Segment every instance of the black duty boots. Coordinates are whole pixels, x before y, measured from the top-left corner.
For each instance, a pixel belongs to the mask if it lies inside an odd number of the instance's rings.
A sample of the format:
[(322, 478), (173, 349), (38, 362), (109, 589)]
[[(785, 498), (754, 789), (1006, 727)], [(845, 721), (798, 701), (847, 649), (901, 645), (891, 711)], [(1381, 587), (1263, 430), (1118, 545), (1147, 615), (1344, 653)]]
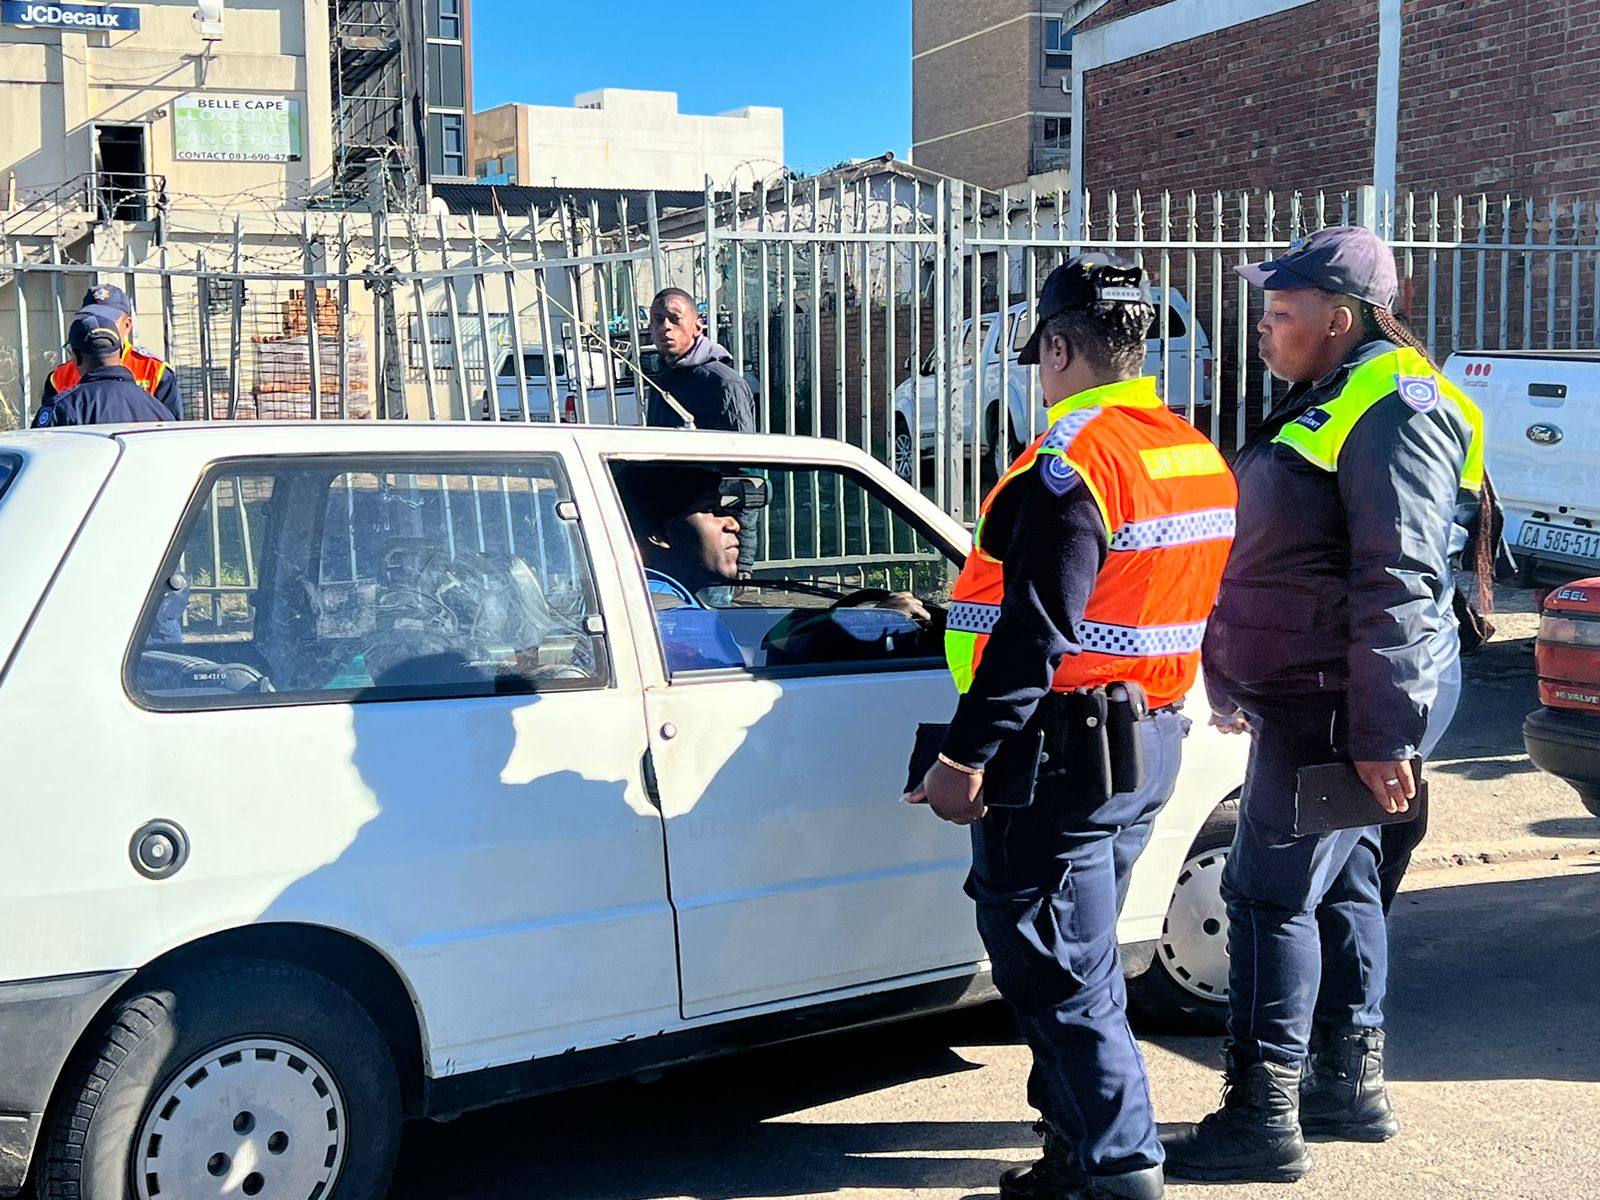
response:
[(1034, 1129), (1044, 1137), (1043, 1156), (1028, 1167), (1015, 1167), (1003, 1173), (1000, 1182), (1000, 1197), (1004, 1200), (1074, 1200), (1089, 1183), (1077, 1150), (1062, 1139), (1042, 1120)]
[(1042, 1122), (1034, 1128), (1044, 1136), (1043, 1156), (1030, 1166), (1013, 1168), (1003, 1173), (1000, 1183), (1001, 1200), (1163, 1200), (1163, 1169), (1158, 1166), (1118, 1176), (1092, 1178), (1085, 1173), (1077, 1152)]
[(1300, 1123), (1305, 1137), (1381, 1143), (1396, 1135), (1400, 1127), (1387, 1096), (1383, 1070), (1384, 1030), (1371, 1028), (1348, 1027), (1323, 1033), (1300, 1089)]
[(1230, 1053), (1221, 1109), (1197, 1123), (1163, 1124), (1160, 1138), (1166, 1153), (1165, 1175), (1176, 1180), (1260, 1182), (1291, 1181), (1302, 1177), (1312, 1166), (1299, 1124), (1301, 1070), (1268, 1062), (1241, 1062)]

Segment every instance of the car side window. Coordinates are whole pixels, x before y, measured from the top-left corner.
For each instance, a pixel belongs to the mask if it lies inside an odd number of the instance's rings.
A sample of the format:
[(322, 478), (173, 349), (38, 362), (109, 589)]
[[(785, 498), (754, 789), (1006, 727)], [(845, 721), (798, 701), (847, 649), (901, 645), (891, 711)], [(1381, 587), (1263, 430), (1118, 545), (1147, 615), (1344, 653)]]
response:
[(467, 696), (600, 687), (608, 683), (609, 668), (589, 561), (559, 460), (547, 457), (494, 461), (307, 458), (223, 466), (212, 473), (193, 501), (175, 548), (157, 581), (130, 654), (129, 679), (134, 696), (153, 709), (182, 709), (379, 699)]
[[(945, 610), (961, 561), (902, 501), (852, 471), (824, 465), (696, 463), (613, 465), (653, 603), (664, 660), (672, 679), (728, 670), (792, 674), (942, 666)], [(740, 480), (754, 480), (765, 502), (709, 512), (705, 496), (753, 491)], [(705, 477), (699, 484), (682, 476), (697, 469)]]

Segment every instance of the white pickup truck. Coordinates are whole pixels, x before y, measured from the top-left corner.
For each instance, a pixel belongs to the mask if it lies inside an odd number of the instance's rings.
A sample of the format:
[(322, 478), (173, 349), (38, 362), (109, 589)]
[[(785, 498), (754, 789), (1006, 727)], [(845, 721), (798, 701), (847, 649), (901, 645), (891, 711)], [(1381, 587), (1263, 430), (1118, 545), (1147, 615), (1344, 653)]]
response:
[[(983, 418), (981, 451), (995, 475), (1019, 453), (1028, 440), (1028, 431), (1043, 432), (1046, 406), (1034, 388), (1034, 414), (1029, 419), (1029, 380), (1035, 368), (1022, 366), (1017, 358), (1032, 332), (1026, 303), (1009, 307), (1003, 328), (996, 312), (982, 314), (975, 353), (972, 319), (963, 321), (961, 345), (954, 356), (963, 406), (961, 438), (970, 447), (980, 389)], [(1205, 329), (1193, 324), (1187, 300), (1174, 290), (1168, 310), (1168, 333), (1165, 343), (1156, 330), (1149, 339), (1143, 373), (1165, 381), (1168, 405), (1208, 429), (1212, 396), (1212, 350)], [(902, 382), (894, 392), (895, 415), (894, 464), (897, 475), (909, 482), (913, 477), (912, 430), (918, 430), (917, 444), (924, 459), (935, 452), (938, 396), (934, 356), (930, 348), (913, 377)], [(1008, 446), (1000, 447), (998, 434), (1001, 393), (1005, 393), (1008, 416)], [(1003, 343), (1009, 367), (1002, 372), (1000, 347)]]
[(1483, 409), (1486, 428), (1486, 462), (1506, 515), (1505, 537), (1527, 584), (1543, 578), (1556, 583), (1600, 568), (1600, 351), (1549, 351), (1463, 352), (1452, 354), (1444, 365), (1445, 374)]

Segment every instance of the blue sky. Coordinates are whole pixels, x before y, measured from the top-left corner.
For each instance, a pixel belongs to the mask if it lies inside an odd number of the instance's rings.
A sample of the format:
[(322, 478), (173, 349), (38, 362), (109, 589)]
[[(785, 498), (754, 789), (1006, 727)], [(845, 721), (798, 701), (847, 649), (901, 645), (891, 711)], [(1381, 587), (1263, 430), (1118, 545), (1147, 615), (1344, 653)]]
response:
[[(511, 102), (567, 105), (577, 93), (605, 86), (678, 92), (680, 112), (710, 114), (753, 104), (784, 108), (787, 165), (803, 172), (890, 150), (904, 158), (910, 143), (910, 0), (814, 0), (810, 5), (651, 3), (625, 0), (473, 0), (474, 104), (480, 110)], [(685, 32), (669, 32), (667, 21), (686, 22)]]

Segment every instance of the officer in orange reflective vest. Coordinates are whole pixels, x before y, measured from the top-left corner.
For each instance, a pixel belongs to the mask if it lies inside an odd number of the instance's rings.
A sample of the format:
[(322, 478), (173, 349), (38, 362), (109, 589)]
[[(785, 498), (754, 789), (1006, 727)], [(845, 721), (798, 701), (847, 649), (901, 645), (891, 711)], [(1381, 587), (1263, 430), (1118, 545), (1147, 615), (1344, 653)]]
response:
[[(101, 325), (118, 330), (123, 342), (122, 365), (132, 373), (135, 382), (156, 399), (178, 420), (183, 419), (183, 406), (176, 373), (159, 357), (133, 343), (133, 318), (131, 301), (123, 290), (113, 285), (97, 284), (85, 293), (78, 317), (87, 314), (98, 318)], [(76, 386), (81, 378), (76, 364), (70, 356), (49, 374), (41, 401), (41, 407), (49, 404), (53, 397)]]
[[(1200, 645), (1234, 534), (1236, 486), (1217, 448), (1163, 404), (1152, 379), (1139, 376), (1155, 311), (1138, 268), (1091, 253), (1071, 260), (1050, 275), (1038, 299), (1039, 323), (1019, 359), (1038, 368), (1050, 426), (1002, 477), (983, 503), (973, 548), (953, 592), (947, 623), (947, 656), (962, 696), (937, 761), (907, 801), (928, 803), (942, 819), (973, 825), (973, 864), (968, 883), (996, 985), (1012, 1006), (1033, 1053), (1028, 1101), (1042, 1113), (1043, 1157), (1001, 1177), (1001, 1195), (1009, 1200), (1052, 1200), (1060, 1196), (1158, 1198), (1163, 1189), (1162, 1159), (1143, 1061), (1127, 1026), (1115, 927), (1129, 871), (1176, 782), (1185, 719), (1176, 710), (1196, 680)], [(1043, 712), (1093, 698), (1093, 691), (1120, 682), (1142, 686), (1150, 711), (1131, 730), (1144, 758), (1143, 781), (1129, 791), (1107, 786), (1088, 761), (1057, 763), (1027, 807), (985, 807), (985, 771), (1007, 739), (1026, 735)]]

